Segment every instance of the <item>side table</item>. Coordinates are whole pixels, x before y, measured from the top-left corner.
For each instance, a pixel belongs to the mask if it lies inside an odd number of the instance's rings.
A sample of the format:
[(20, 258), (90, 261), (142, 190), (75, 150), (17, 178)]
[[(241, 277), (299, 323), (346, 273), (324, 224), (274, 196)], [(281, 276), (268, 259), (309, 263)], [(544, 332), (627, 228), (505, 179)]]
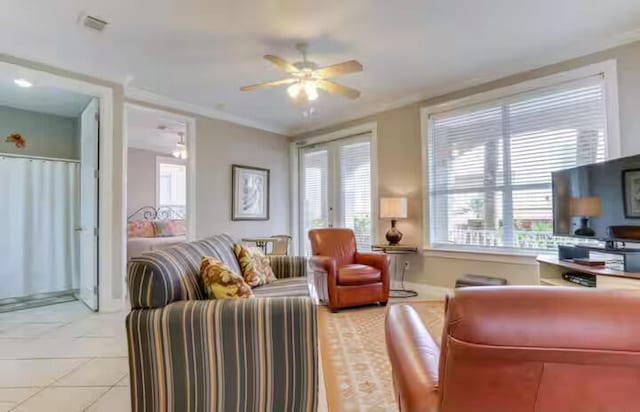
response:
[(400, 279), (398, 279), (398, 259), (399, 255), (417, 254), (418, 250), (417, 246), (409, 245), (401, 245), (377, 244), (371, 246), (372, 251), (385, 253), (392, 258), (393, 266), (393, 280), (397, 281), (400, 280), (401, 289), (390, 289), (390, 297), (397, 298), (409, 298), (418, 296), (418, 292), (414, 290), (406, 289), (404, 283), (405, 271), (406, 269), (403, 265)]

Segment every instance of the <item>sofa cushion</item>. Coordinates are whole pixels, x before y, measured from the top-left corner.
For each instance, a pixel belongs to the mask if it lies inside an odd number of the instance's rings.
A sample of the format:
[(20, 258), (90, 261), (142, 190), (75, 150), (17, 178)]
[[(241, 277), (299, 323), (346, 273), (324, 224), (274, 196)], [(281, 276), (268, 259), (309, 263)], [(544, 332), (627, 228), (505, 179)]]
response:
[(308, 281), (306, 277), (300, 277), (294, 278), (279, 279), (271, 283), (254, 288), (253, 292), (256, 297), (306, 297), (310, 296), (310, 293)]
[(341, 266), (338, 270), (338, 284), (345, 286), (371, 284), (381, 282), (381, 271), (370, 266), (355, 264)]
[(169, 248), (150, 252), (130, 260), (128, 270), (128, 280), (129, 296), (132, 309), (143, 308), (157, 308), (179, 300), (206, 299), (207, 295), (203, 287), (200, 277), (200, 264), (203, 256), (209, 256), (214, 257), (223, 263), (236, 273), (242, 273), (233, 250), (236, 241), (229, 235), (223, 234), (194, 242), (186, 243)]
[(202, 260), (200, 272), (204, 287), (208, 295), (209, 299), (226, 299), (249, 298), (253, 296), (250, 286), (244, 280), (241, 274), (235, 273), (227, 266), (215, 258), (204, 256)]

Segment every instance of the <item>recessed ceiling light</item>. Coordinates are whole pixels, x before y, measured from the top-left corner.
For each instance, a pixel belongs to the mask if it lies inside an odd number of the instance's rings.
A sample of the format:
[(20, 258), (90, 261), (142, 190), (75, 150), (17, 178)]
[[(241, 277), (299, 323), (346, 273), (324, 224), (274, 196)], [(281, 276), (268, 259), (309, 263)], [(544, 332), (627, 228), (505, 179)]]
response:
[(27, 80), (22, 78), (18, 79), (15, 79), (14, 82), (17, 86), (24, 88), (29, 88), (33, 86), (33, 84)]

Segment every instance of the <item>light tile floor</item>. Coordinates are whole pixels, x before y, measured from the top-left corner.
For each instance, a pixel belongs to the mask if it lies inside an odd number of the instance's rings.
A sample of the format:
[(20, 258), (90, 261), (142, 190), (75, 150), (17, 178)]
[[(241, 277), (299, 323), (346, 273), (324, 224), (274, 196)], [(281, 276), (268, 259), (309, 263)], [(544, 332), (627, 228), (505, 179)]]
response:
[[(79, 301), (50, 306), (0, 314), (0, 412), (10, 411), (21, 412), (74, 412), (79, 411), (102, 412), (130, 411), (130, 400), (126, 341), (124, 324), (125, 312), (98, 314), (91, 312)], [(449, 289), (406, 282), (405, 287), (419, 291), (418, 297), (409, 299), (392, 299), (392, 304), (408, 300), (442, 299)], [(326, 402), (321, 399), (319, 411), (326, 411)], [(320, 396), (324, 397), (324, 388), (320, 388)]]
[(0, 314), (0, 412), (11, 411), (21, 412), (130, 411), (127, 352), (124, 324), (125, 312), (97, 314), (90, 311), (79, 301), (50, 306)]

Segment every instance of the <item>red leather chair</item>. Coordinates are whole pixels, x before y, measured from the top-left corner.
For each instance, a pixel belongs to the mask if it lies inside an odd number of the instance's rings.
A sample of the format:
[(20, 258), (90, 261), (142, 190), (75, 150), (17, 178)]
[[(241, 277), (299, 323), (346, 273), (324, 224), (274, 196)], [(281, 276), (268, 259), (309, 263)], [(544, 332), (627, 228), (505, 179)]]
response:
[(316, 229), (308, 232), (312, 250), (311, 264), (316, 278), (316, 284), (321, 300), (326, 300), (330, 309), (334, 311), (343, 308), (375, 303), (386, 305), (389, 297), (389, 281), (388, 258), (385, 254), (371, 253), (361, 253), (357, 251), (355, 236), (351, 229)]
[(448, 300), (441, 346), (435, 344), (416, 312), (408, 305), (395, 305), (389, 308), (385, 325), (387, 350), (392, 365), (394, 386), (401, 412), (489, 411), (493, 412), (546, 411), (588, 412), (593, 411), (635, 411), (640, 409), (640, 332), (638, 325), (640, 310), (640, 294), (635, 291), (605, 291), (592, 289), (544, 287), (485, 287), (460, 289)]

